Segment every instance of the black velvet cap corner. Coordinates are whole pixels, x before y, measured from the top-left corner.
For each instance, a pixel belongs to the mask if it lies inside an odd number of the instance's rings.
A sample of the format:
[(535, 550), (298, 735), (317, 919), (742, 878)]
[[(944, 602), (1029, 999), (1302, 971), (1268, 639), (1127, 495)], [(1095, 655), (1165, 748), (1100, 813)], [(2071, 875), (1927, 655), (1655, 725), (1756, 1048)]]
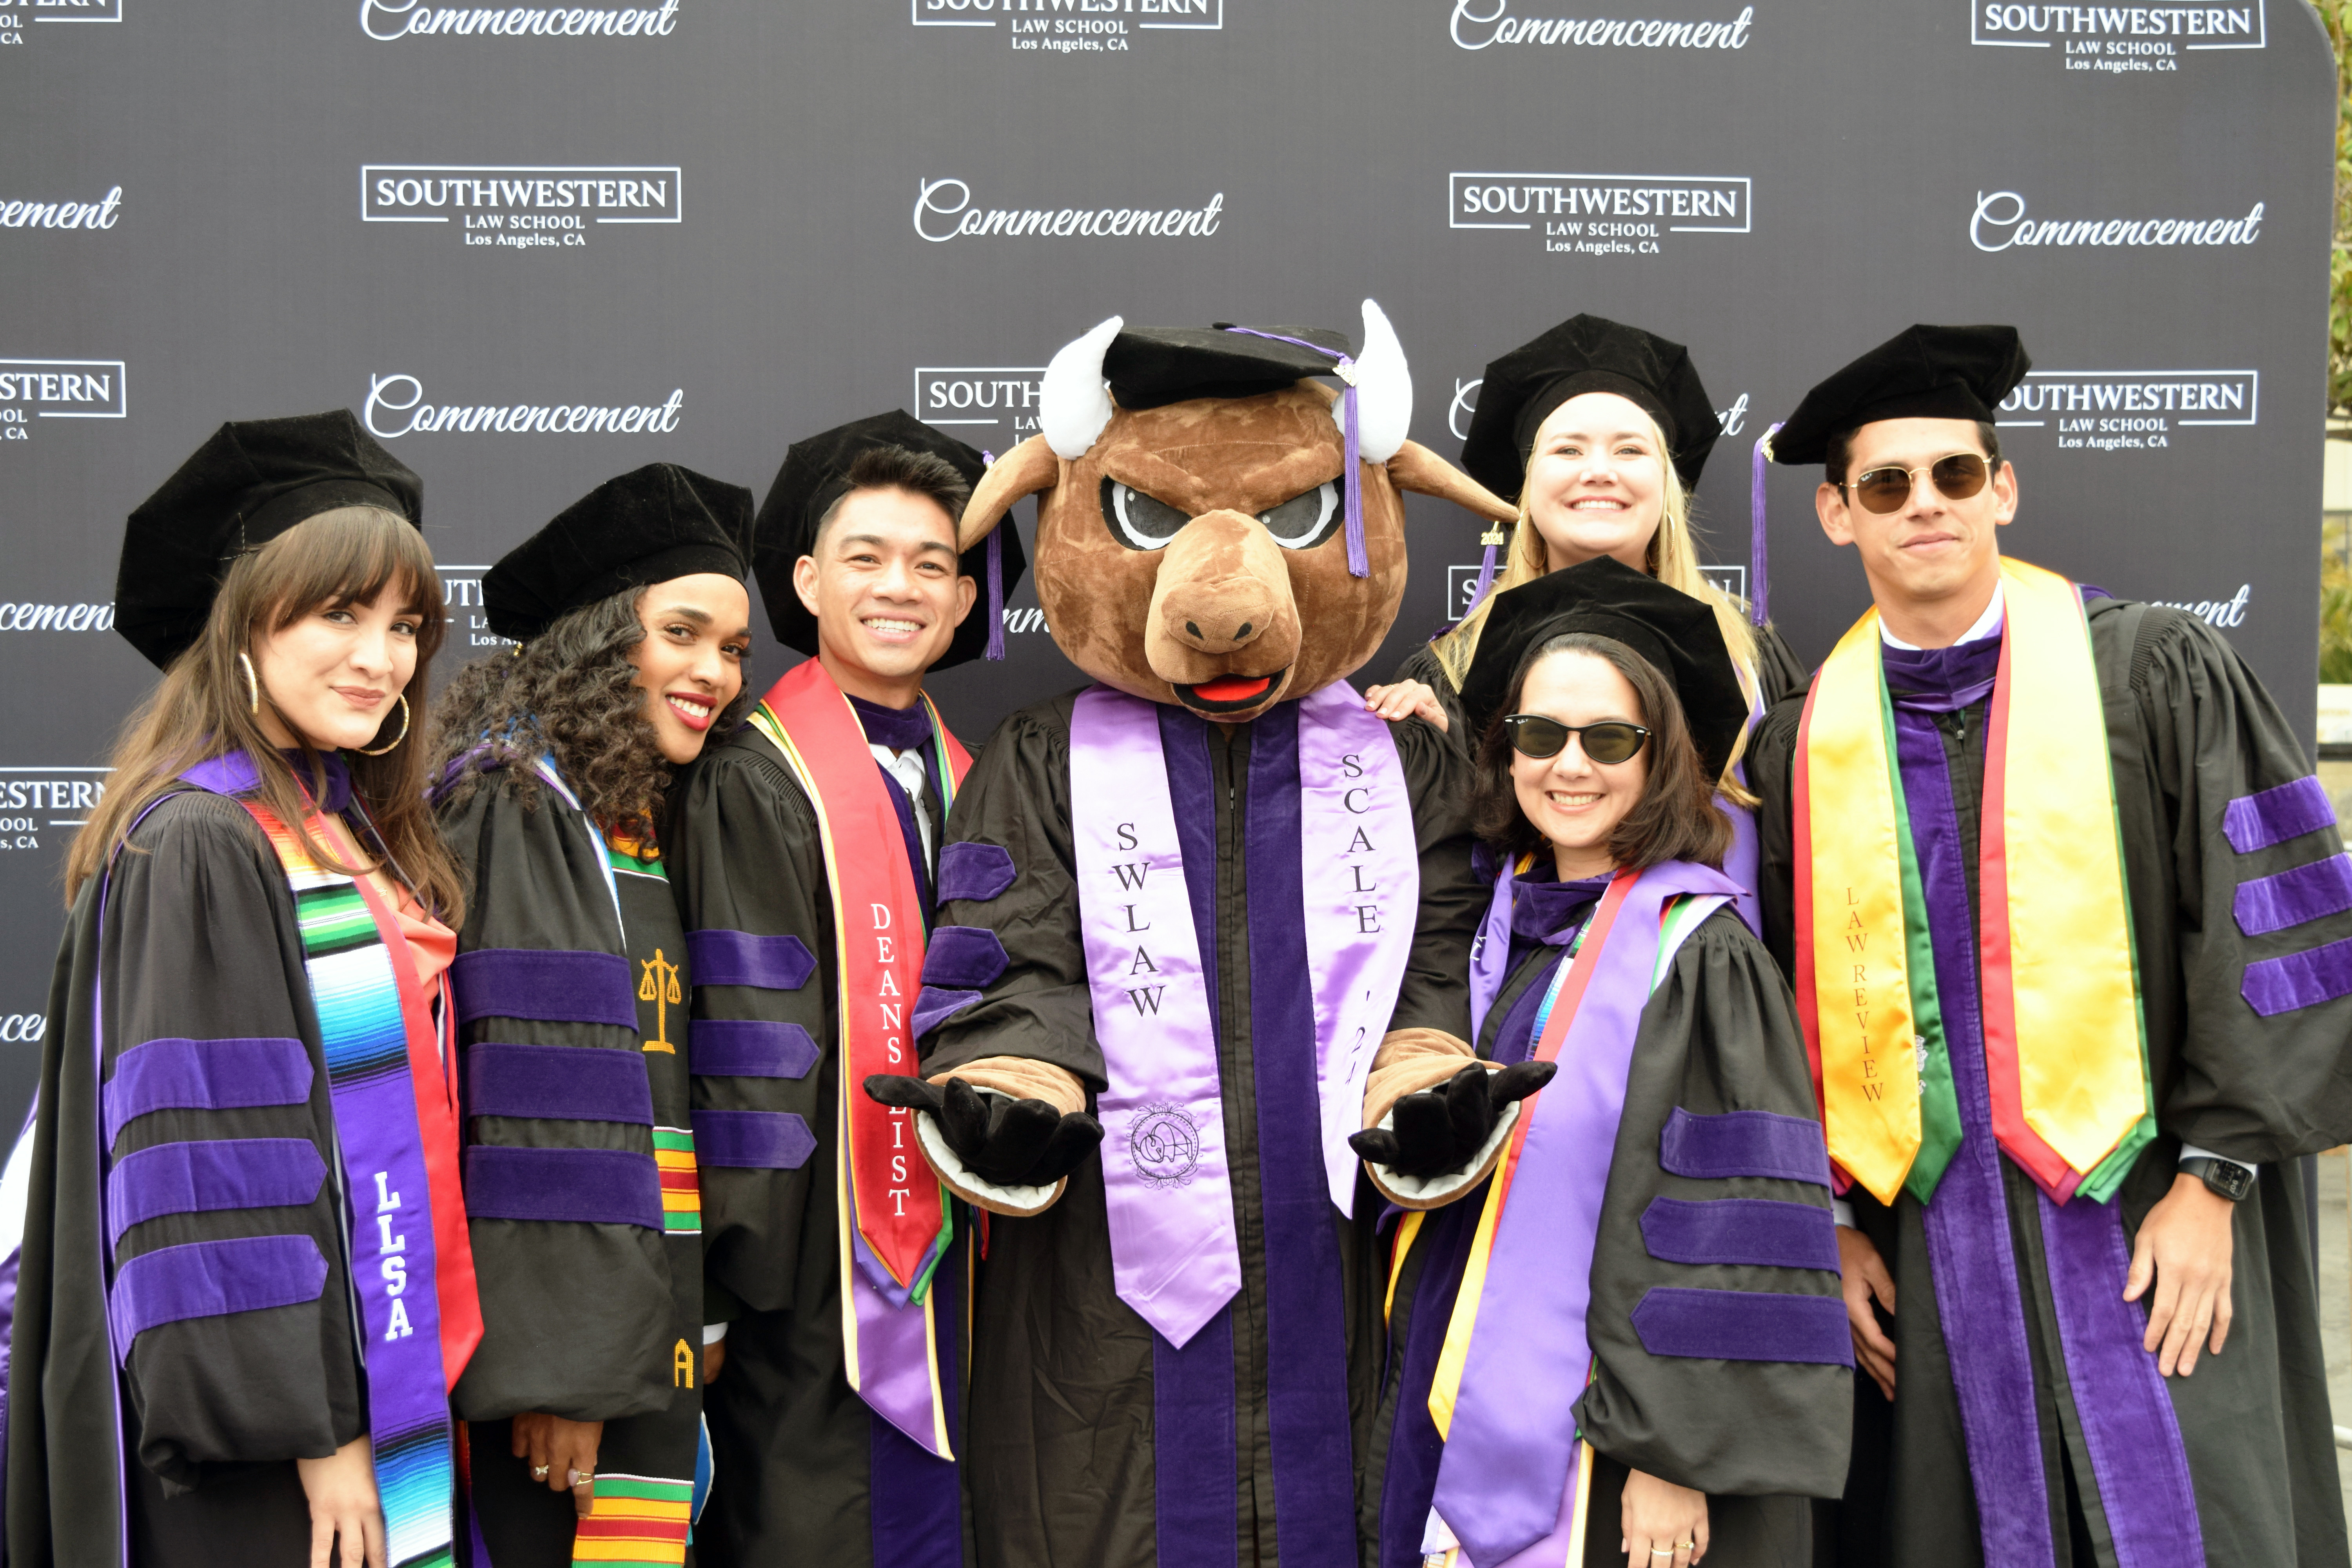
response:
[(1695, 487), (1720, 429), (1717, 412), (1684, 345), (1599, 316), (1580, 313), (1487, 364), (1462, 456), (1462, 468), (1497, 496), (1516, 500), (1523, 490), (1528, 452), (1544, 419), (1571, 397), (1589, 392), (1609, 392), (1627, 398), (1658, 421), (1685, 489)]
[(1750, 712), (1711, 605), (1604, 555), (1556, 572), (1496, 595), (1460, 696), (1476, 732), (1482, 734), (1511, 698), (1511, 680), (1527, 651), (1555, 636), (1580, 631), (1624, 643), (1654, 667), (1676, 690), (1706, 778), (1719, 778)]
[(1234, 323), (1217, 323), (1206, 328), (1129, 328), (1117, 334), (1104, 354), (1103, 372), (1118, 406), (1140, 411), (1193, 398), (1239, 398), (1280, 390), (1305, 377), (1334, 375), (1338, 357), (1352, 353), (1345, 336), (1322, 329), (1289, 326), (1264, 327), (1254, 331), (1318, 345), (1329, 353), (1235, 329)]
[(524, 642), (536, 636), (566, 613), (628, 590), (697, 574), (718, 574), (741, 581), (750, 571), (751, 492), (674, 464), (657, 462), (610, 479), (568, 508), (499, 560), (482, 579), (485, 616), (493, 632)]
[[(980, 451), (898, 409), (844, 424), (792, 444), (757, 516), (753, 563), (774, 635), (783, 645), (813, 658), (819, 648), (816, 619), (802, 603), (792, 580), (797, 560), (812, 552), (820, 520), (848, 489), (847, 473), (857, 458), (866, 451), (892, 446), (943, 458), (962, 476), (967, 487), (975, 486), (988, 466)], [(982, 582), (981, 595), (932, 669), (945, 669), (982, 655), (991, 631), (985, 585), (988, 542), (984, 540), (961, 553), (959, 573)], [(1000, 540), (1003, 592), (1008, 596), (1026, 569), (1026, 559), (1018, 531), (1009, 518), (991, 534)]]
[(163, 668), (198, 638), (233, 561), (316, 514), (349, 506), (376, 506), (422, 526), (422, 483), (417, 475), (385, 450), (346, 408), (312, 415), (225, 424), (128, 518), (115, 590), (115, 628), (152, 663)]
[(2032, 364), (2014, 327), (2004, 325), (1946, 326), (1915, 324), (1845, 365), (1810, 390), (1770, 442), (1773, 461), (1790, 466), (1825, 463), (1830, 438), (1874, 421), (1908, 417), (1931, 417), (1990, 422), (1997, 406), (2024, 378)]

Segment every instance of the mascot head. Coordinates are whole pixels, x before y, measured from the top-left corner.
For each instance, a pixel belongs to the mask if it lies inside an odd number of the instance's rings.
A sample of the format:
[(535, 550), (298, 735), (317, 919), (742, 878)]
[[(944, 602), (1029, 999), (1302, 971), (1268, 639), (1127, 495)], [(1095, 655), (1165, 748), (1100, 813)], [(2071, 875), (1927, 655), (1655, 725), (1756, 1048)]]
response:
[[(1361, 351), (1351, 356), (1339, 334), (1302, 328), (1135, 329), (1115, 316), (1056, 353), (1044, 375), (1039, 433), (997, 461), (977, 486), (961, 521), (961, 547), (982, 541), (1023, 495), (1039, 495), (1034, 572), (1040, 605), (1056, 645), (1089, 677), (1149, 701), (1180, 704), (1208, 719), (1237, 723), (1349, 676), (1370, 657), (1391, 626), (1407, 580), (1402, 489), (1441, 496), (1488, 519), (1511, 520), (1516, 510), (1429, 450), (1407, 440), (1412, 390), (1403, 354), (1384, 314), (1367, 300)], [(1309, 377), (1337, 377), (1339, 392)]]

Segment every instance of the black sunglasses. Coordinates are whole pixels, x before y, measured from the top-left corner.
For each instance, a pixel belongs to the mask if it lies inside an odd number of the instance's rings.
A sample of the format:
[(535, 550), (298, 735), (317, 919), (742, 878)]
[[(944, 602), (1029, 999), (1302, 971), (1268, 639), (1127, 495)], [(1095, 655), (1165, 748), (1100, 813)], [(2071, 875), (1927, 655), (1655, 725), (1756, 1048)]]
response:
[(1595, 763), (1612, 764), (1627, 762), (1640, 752), (1651, 734), (1649, 728), (1622, 721), (1609, 721), (1574, 727), (1543, 715), (1524, 713), (1507, 716), (1502, 721), (1517, 752), (1532, 759), (1549, 759), (1561, 752), (1570, 735), (1580, 736), (1586, 757)]
[(1989, 479), (1989, 468), (1984, 457), (1972, 451), (1948, 455), (1920, 469), (1891, 466), (1866, 469), (1847, 486), (1863, 506), (1874, 514), (1893, 513), (1906, 504), (1913, 491), (1915, 475), (1927, 472), (1936, 490), (1948, 500), (1962, 500), (1979, 493)]

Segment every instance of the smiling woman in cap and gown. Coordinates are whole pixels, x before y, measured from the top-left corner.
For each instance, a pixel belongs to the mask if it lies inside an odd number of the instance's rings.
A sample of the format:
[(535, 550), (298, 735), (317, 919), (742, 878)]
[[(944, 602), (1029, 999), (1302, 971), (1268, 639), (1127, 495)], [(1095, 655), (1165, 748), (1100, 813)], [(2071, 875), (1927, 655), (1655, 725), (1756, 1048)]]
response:
[(68, 851), (71, 919), (55, 971), (35, 1121), (0, 1187), (24, 1213), (8, 1365), (5, 1543), (11, 1563), (243, 1567), (302, 1562), (366, 1563), (446, 1562), (457, 1525), (450, 1389), (481, 1334), (458, 1184), (454, 1014), (444, 984), (461, 909), (458, 876), (424, 810), (423, 727), (411, 715), (446, 625), (438, 581), (419, 528), (420, 482), (340, 411), (225, 426), (129, 520), (117, 584), (117, 628), (165, 675), (125, 725), (106, 797)]
[(453, 977), (467, 1095), (466, 1175), (485, 1337), (454, 1397), (468, 1425), (469, 1480), (482, 1543), (499, 1568), (558, 1568), (573, 1561), (681, 1563), (701, 1471), (702, 1241), (688, 1076), (695, 1068), (684, 1004), (694, 974), (661, 848), (672, 773), (740, 718), (749, 648), (751, 492), (671, 464), (652, 464), (602, 484), (502, 558), (482, 580), (489, 628), (516, 641), (460, 671), (436, 708), (433, 793), (444, 836), (472, 880)]
[(744, 726), (712, 745), (678, 785), (671, 855), (696, 967), (691, 1002), (710, 1318), (726, 1326), (725, 1369), (707, 1394), (718, 1479), (696, 1543), (701, 1563), (953, 1568), (963, 1561), (958, 1467), (969, 1233), (888, 1111), (855, 1090), (860, 1077), (913, 1057), (910, 1018), (941, 868), (947, 809), (969, 760), (921, 689), (925, 673), (981, 656), (1003, 594), (1024, 567), (1017, 539), (957, 554), (955, 523), (983, 462), (973, 449), (895, 410), (793, 443), (759, 513), (754, 563), (776, 640), (808, 658), (766, 691)]
[[(1516, 498), (1517, 521), (1507, 535), (1492, 526), (1473, 605), (1461, 620), (1406, 658), (1392, 684), (1366, 693), (1382, 714), (1443, 710), (1460, 745), (1474, 751), (1482, 739), (1462, 721), (1459, 692), (1477, 650), (1496, 595), (1588, 559), (1608, 555), (1706, 604), (1713, 611), (1754, 717), (1804, 680), (1803, 669), (1777, 631), (1705, 578), (1691, 521), (1693, 493), (1720, 431), (1717, 415), (1686, 348), (1644, 330), (1580, 313), (1486, 365), (1462, 458), (1463, 468), (1497, 497)], [(1741, 911), (1754, 926), (1755, 837), (1739, 767), (1744, 740), (1725, 775), (1738, 836), (1725, 868), (1742, 887)], [(1759, 559), (1756, 591), (1760, 606), (1763, 563)]]
[[(1630, 1568), (1810, 1563), (1812, 1497), (1836, 1496), (1846, 1474), (1851, 1356), (1838, 1290), (1826, 1159), (1789, 990), (1760, 942), (1727, 905), (1736, 887), (1720, 870), (1732, 829), (1709, 791), (1746, 721), (1747, 705), (1710, 606), (1608, 558), (1598, 557), (1496, 595), (1461, 699), (1480, 736), (1475, 793), (1484, 864), (1498, 871), (1471, 971), (1477, 1059), (1447, 1081), (1373, 1079), (1357, 1146), (1381, 1194), (1404, 1208), (1385, 1295), (1389, 1357), (1375, 1426), (1379, 1568), (1628, 1563)], [(1497, 1113), (1491, 1102), (1517, 1080), (1551, 1081), (1545, 1093)]]
[(1837, 1231), (1858, 1357), (1855, 1463), (1842, 1515), (1843, 1561), (1929, 1568), (2020, 1563), (2170, 1568), (2345, 1564), (2347, 1555), (2299, 1157), (2352, 1135), (2352, 869), (2300, 737), (2224, 637), (2187, 613), (2125, 600), (2002, 554), (1996, 537), (2019, 509), (2017, 476), (2000, 458), (1992, 413), (2030, 368), (2014, 328), (1916, 326), (1872, 350), (1812, 389), (1772, 441), (1777, 461), (1826, 466), (1815, 505), (1832, 542), (1855, 544), (1875, 606), (1840, 641), (1804, 696), (1777, 706), (1757, 733), (1768, 940), (1795, 981), (1848, 1212)]

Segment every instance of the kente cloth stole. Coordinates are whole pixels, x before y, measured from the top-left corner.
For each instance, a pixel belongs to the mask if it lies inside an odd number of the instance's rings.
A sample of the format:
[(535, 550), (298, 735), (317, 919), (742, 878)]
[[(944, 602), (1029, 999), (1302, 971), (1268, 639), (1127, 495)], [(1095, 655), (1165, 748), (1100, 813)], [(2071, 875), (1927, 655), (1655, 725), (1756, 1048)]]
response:
[[(374, 1467), (393, 1568), (431, 1568), (452, 1562), (454, 1484), (453, 1423), (446, 1397), (483, 1332), (457, 1170), (457, 1052), (414, 995), (414, 969), (393, 913), (370, 884), (320, 866), (293, 830), (209, 763), (183, 776), (218, 793), (234, 793), (268, 837), (293, 890), (305, 963), (320, 1030), (352, 1217), (351, 1277), (358, 1300)], [(315, 811), (305, 824), (315, 842), (332, 844)]]
[[(854, 709), (819, 661), (812, 658), (779, 679), (750, 716), (750, 723), (775, 745), (812, 804), (824, 858), (839, 955), (837, 1005), (843, 1031), (838, 1120), (844, 1337), (848, 1381), (870, 1406), (928, 1452), (951, 1458), (929, 1278), (953, 1237), (949, 1195), (920, 1156), (908, 1110), (878, 1105), (862, 1090), (867, 1076), (918, 1074), (917, 1046), (906, 1018), (919, 991), (926, 947), (924, 910), (893, 805)], [(971, 761), (923, 698), (935, 736), (941, 805), (949, 805)]]
[(1446, 1444), (1437, 1474), (1428, 1549), (1442, 1552), (1458, 1544), (1479, 1568), (1500, 1568), (1540, 1543), (1528, 1561), (1565, 1561), (1571, 1540), (1580, 1541), (1589, 1472), (1573, 1413), (1592, 1365), (1586, 1326), (1593, 1252), (1641, 1013), (1681, 944), (1705, 918), (1737, 896), (1738, 885), (1717, 870), (1671, 860), (1638, 874), (1621, 871), (1600, 900), (1573, 956), (1564, 958), (1541, 1016), (1533, 1058), (1559, 1063), (1555, 1082), (1528, 1100), (1489, 1184), (1429, 1396), (1431, 1415)]
[[(1241, 1282), (1213, 1016), (1162, 746), (1159, 705), (1099, 686), (1078, 696), (1072, 718), (1070, 763), (1076, 870), (1093, 1016), (1110, 1087), (1099, 1097), (1108, 1226), (1118, 1296), (1179, 1349), (1232, 1298)], [(1313, 1024), (1319, 1148), (1330, 1202), (1344, 1215), (1351, 1208), (1357, 1159), (1345, 1140), (1360, 1127), (1364, 1081), (1396, 1002), (1418, 910), (1417, 841), (1402, 766), (1385, 722), (1368, 713), (1354, 689), (1343, 680), (1299, 700), (1297, 719), (1301, 888)], [(1308, 1049), (1307, 1039), (1258, 1039), (1257, 1051)]]
[[(2104, 1203), (2155, 1131), (2140, 999), (2103, 705), (2079, 589), (2063, 576), (2004, 559), (2002, 644), (1989, 713), (1979, 858), (1979, 977), (1994, 1135), (2002, 1151), (2059, 1203), (2080, 1191)], [(1885, 1204), (1906, 1188), (1923, 1203), (1930, 1199), (1961, 1138), (1916, 853), (1900, 773), (1874, 608), (1845, 635), (1821, 670), (1806, 705), (1795, 766), (1797, 994), (1833, 1162)], [(2012, 702), (2018, 670), (2032, 683), (2028, 700)]]

